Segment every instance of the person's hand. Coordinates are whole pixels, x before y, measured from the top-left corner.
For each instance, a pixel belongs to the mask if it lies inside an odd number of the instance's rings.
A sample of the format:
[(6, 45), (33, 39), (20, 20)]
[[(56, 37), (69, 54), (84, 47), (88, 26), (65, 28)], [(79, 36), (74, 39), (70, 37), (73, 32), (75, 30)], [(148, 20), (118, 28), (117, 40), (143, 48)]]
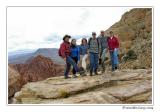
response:
[(115, 48), (114, 51), (117, 51), (117, 48)]
[(63, 59), (66, 63), (66, 58), (64, 58)]
[(100, 60), (101, 57), (99, 53), (98, 57)]
[(80, 63), (80, 61), (78, 61), (77, 64), (78, 66)]
[(110, 50), (106, 49), (106, 53)]
[(87, 50), (87, 54), (89, 54), (89, 50)]

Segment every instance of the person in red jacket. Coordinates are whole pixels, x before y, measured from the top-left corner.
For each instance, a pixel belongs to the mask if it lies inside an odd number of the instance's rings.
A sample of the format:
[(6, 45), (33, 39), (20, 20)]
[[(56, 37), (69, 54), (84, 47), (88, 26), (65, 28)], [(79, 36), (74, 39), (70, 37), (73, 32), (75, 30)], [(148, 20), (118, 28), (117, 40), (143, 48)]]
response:
[[(65, 79), (70, 78), (68, 75), (69, 71), (70, 71), (71, 65), (72, 65), (76, 73), (79, 72), (79, 69), (77, 65), (74, 60), (70, 57), (71, 53), (71, 45), (69, 41), (69, 39), (72, 37), (68, 35), (65, 35), (63, 38), (63, 43), (60, 45), (59, 54), (64, 60), (66, 63), (66, 69), (64, 73)], [(76, 74), (75, 77), (77, 77)]]
[(119, 63), (118, 58), (118, 54), (119, 42), (117, 37), (115, 37), (113, 32), (112, 31), (108, 32), (110, 33), (110, 38), (109, 36), (107, 40), (109, 41), (107, 41), (108, 43), (109, 50), (111, 59), (112, 71), (115, 71), (117, 68)]

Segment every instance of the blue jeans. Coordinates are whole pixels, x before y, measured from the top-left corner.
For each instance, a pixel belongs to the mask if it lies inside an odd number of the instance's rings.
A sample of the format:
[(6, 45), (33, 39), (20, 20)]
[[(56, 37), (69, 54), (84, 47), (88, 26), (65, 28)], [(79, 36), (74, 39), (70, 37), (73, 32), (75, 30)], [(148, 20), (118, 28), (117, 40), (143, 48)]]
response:
[(95, 73), (98, 67), (98, 53), (90, 53), (90, 72), (93, 72), (93, 69)]
[(115, 50), (114, 51), (114, 64), (117, 65), (119, 64), (118, 57), (118, 49), (117, 49)]
[(67, 56), (66, 59), (66, 67), (64, 75), (66, 77), (68, 77), (68, 74), (70, 70), (72, 64), (74, 70), (76, 71), (74, 72), (78, 72), (79, 70), (79, 69), (75, 61), (69, 56)]
[[(71, 57), (74, 61), (76, 64), (77, 66), (78, 61), (78, 57)], [(72, 72), (74, 76), (76, 74), (76, 70), (73, 68)]]
[(118, 50), (113, 50), (115, 51), (110, 51), (111, 63), (113, 72), (115, 70), (115, 66), (116, 68), (119, 63), (118, 60)]

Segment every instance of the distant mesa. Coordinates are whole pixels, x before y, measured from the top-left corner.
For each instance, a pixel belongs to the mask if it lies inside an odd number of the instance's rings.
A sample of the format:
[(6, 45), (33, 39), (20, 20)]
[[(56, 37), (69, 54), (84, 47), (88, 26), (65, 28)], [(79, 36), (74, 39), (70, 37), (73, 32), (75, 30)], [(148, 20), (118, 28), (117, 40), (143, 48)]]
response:
[(39, 49), (34, 52), (31, 52), (27, 53), (29, 52), (25, 53), (25, 52), (22, 54), (12, 55), (8, 57), (8, 63), (11, 64), (22, 64), (26, 63), (27, 60), (30, 60), (35, 57), (39, 55), (41, 55), (45, 57), (51, 58), (52, 60), (53, 61), (58, 64), (64, 64), (64, 62), (58, 55), (58, 49), (54, 48), (41, 48)]

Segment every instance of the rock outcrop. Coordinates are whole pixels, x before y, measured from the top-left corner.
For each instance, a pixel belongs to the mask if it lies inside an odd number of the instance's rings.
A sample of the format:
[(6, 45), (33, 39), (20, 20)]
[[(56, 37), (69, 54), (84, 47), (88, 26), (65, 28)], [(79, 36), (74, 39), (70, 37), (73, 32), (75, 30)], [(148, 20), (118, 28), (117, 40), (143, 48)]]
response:
[(15, 93), (16, 92), (20, 90), (23, 85), (29, 82), (33, 82), (37, 81), (44, 80), (50, 77), (60, 76), (63, 75), (64, 69), (64, 65), (62, 65), (54, 64), (52, 60), (48, 58), (44, 57), (40, 55), (30, 60), (25, 64), (21, 64), (9, 65), (9, 69), (8, 76), (9, 83), (8, 90), (9, 90), (8, 95), (9, 98), (13, 96)]
[(20, 90), (22, 86), (21, 82), (21, 78), (20, 74), (11, 67), (9, 65), (8, 70), (8, 75), (9, 73), (8, 78), (8, 96), (9, 98), (14, 96), (15, 92), (16, 92)]
[[(121, 62), (123, 62), (125, 59), (125, 63), (120, 64), (120, 68), (123, 69), (128, 69), (126, 68), (134, 69), (141, 68), (139, 69), (150, 68), (152, 67), (152, 9), (150, 8), (135, 8), (130, 11), (125, 13), (120, 20), (120, 21), (111, 26), (110, 28), (105, 31), (106, 35), (108, 35), (109, 31), (113, 31), (118, 38), (119, 36), (120, 44), (120, 58)], [(132, 56), (132, 51), (136, 53), (133, 54), (137, 56), (133, 60)], [(122, 58), (122, 56), (124, 60), (121, 60)]]
[(13, 103), (32, 104), (37, 104), (41, 103), (45, 104), (105, 104), (132, 103), (150, 103), (153, 101), (151, 100), (152, 94), (152, 71), (150, 70), (140, 69), (136, 69), (138, 70), (123, 70), (115, 72), (107, 72), (101, 75), (91, 76), (93, 77), (87, 76), (83, 77), (68, 79), (67, 80), (62, 77), (59, 77), (49, 78), (43, 81), (28, 83), (22, 87), (21, 91), (20, 91), (15, 94)]

